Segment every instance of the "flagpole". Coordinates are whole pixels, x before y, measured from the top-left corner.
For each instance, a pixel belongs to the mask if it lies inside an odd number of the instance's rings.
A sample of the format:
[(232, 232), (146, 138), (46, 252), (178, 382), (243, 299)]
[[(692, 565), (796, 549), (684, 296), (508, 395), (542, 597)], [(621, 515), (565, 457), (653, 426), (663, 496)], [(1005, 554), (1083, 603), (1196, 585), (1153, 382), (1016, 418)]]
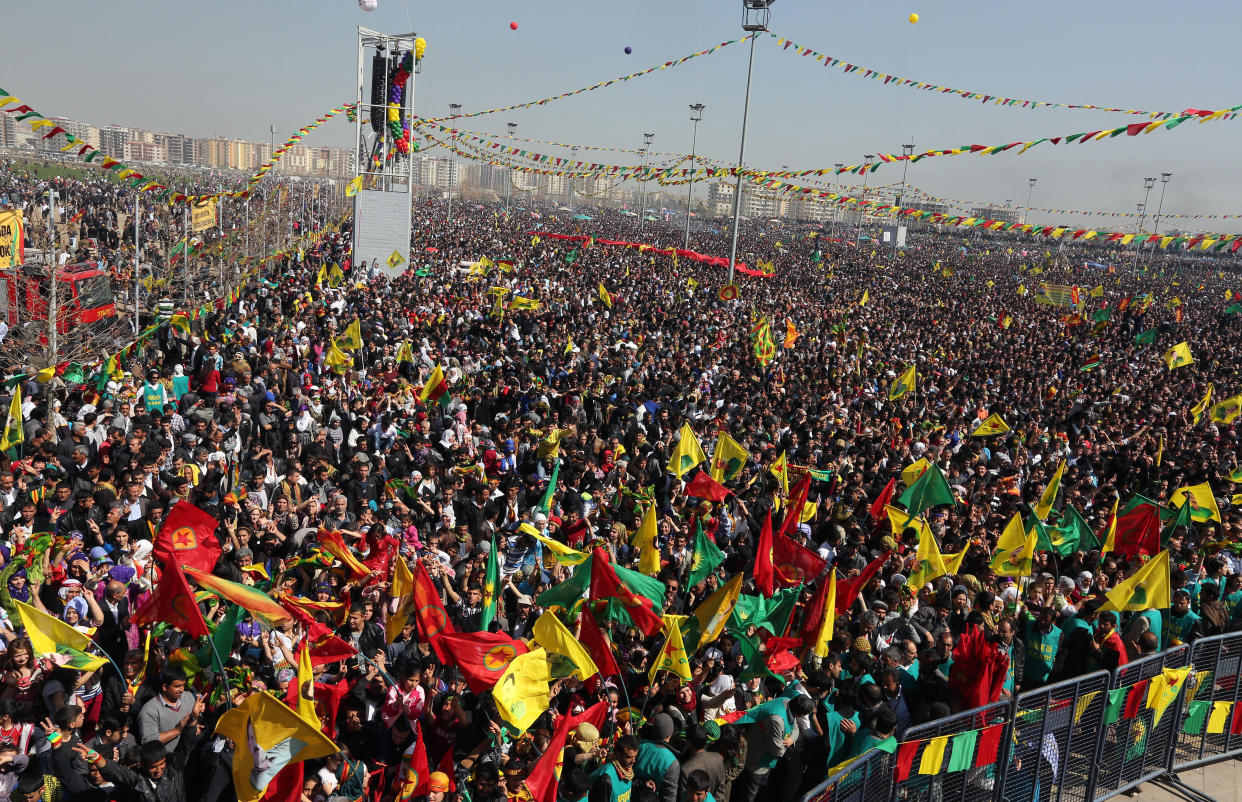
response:
[(213, 637), (209, 634), (207, 638), (209, 644), (212, 652), (213, 658), (217, 665), (217, 676), (221, 681), (223, 688), (223, 694), (226, 706), (229, 710), (233, 708), (227, 677), (226, 678), (223, 662), (218, 651)]

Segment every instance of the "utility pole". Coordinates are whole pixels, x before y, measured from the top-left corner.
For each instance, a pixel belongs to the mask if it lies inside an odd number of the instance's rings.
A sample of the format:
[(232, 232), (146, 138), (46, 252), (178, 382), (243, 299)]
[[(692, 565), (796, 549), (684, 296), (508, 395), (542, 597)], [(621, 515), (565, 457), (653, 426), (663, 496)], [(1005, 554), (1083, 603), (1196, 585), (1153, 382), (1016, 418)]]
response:
[(140, 331), (140, 289), (141, 285), (140, 268), (140, 222), (141, 210), (140, 203), (141, 193), (135, 190), (134, 217), (134, 243), (135, 247), (134, 262), (134, 331), (136, 336)]
[(1037, 178), (1028, 178), (1028, 196), (1022, 220), (1024, 226), (1027, 222), (1027, 218), (1029, 214), (1030, 204), (1034, 188), (1037, 182)]
[[(510, 191), (513, 183), (512, 176), (513, 171), (511, 165), (507, 171), (508, 175), (508, 180), (506, 184), (505, 209), (506, 214), (509, 214), (510, 195)], [(512, 140), (518, 124), (510, 121), (507, 125), (509, 139)]]
[[(449, 160), (448, 193), (448, 199), (447, 220), (451, 220), (452, 216), (452, 208), (453, 192), (455, 157), (457, 145), (457, 136), (455, 127), (452, 136), (454, 146), (450, 149)], [(457, 116), (463, 104), (455, 103), (449, 104), (451, 118)]]
[[(58, 332), (57, 328), (58, 308), (58, 259), (55, 221), (56, 223), (56, 204), (58, 197), (56, 190), (49, 190), (47, 196), (49, 200), (49, 230), (50, 244), (49, 248), (50, 258), (49, 270), (50, 280), (49, 296), (47, 308), (47, 338), (50, 357), (49, 365), (56, 365), (58, 353)], [(53, 414), (50, 402), (48, 406), (49, 424)], [(55, 431), (55, 427), (49, 425), (50, 430)]]
[(654, 137), (654, 133), (644, 133), (644, 147), (642, 150), (642, 165), (640, 185), (639, 220), (638, 232), (641, 236), (644, 227), (645, 209), (645, 188), (646, 170), (649, 151)]
[[(865, 154), (865, 161), (864, 180), (861, 201), (866, 202), (866, 191), (871, 165), (875, 154)], [(865, 215), (865, 206), (860, 206), (859, 211), (859, 217), (856, 235), (856, 244), (860, 244), (861, 240), (861, 231)]]
[(898, 209), (895, 216), (895, 223), (893, 233), (893, 239), (892, 258), (895, 258), (897, 247), (898, 231), (900, 227), (901, 209), (903, 207), (904, 195), (906, 184), (907, 168), (914, 149), (914, 139), (913, 135), (910, 144), (902, 144), (903, 155), (906, 157), (903, 161), (903, 170), (901, 182), (901, 190), (897, 197), (897, 201), (896, 205)]
[(568, 193), (568, 205), (572, 210), (574, 202), (574, 180), (573, 171), (576, 170), (577, 155), (578, 147), (574, 145), (571, 149), (571, 160)]
[[(1161, 214), (1163, 201), (1168, 182), (1171, 180), (1172, 172), (1161, 172), (1161, 181), (1162, 187), (1158, 205), (1158, 209), (1154, 225), (1153, 235), (1158, 235)], [(1158, 246), (1158, 242), (1153, 242), (1153, 250)]]
[[(1145, 194), (1143, 203), (1139, 205), (1140, 220), (1138, 224), (1137, 235), (1141, 238), (1150, 192), (1156, 181), (1156, 177), (1144, 177), (1144, 184)], [(1135, 252), (1132, 266), (1132, 270), (1137, 270), (1138, 256), (1141, 249), (1141, 241), (1135, 243)]]
[(697, 126), (702, 119), (702, 115), (705, 105), (700, 103), (690, 104), (691, 118), (693, 126), (690, 170), (687, 195), (686, 221), (684, 243), (683, 248), (689, 250), (691, 208), (695, 175), (697, 136)]

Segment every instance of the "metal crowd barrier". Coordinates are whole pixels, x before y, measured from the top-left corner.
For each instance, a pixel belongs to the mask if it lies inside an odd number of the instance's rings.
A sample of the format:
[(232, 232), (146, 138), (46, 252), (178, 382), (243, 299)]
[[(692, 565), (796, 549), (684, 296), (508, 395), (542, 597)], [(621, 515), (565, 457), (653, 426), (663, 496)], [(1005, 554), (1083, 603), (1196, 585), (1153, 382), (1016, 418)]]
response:
[(803, 802), (890, 802), (893, 776), (893, 756), (885, 751), (874, 750), (855, 759), (803, 797)]
[[(987, 802), (994, 798), (999, 775), (1002, 771), (1007, 749), (1000, 749), (995, 763), (984, 767), (977, 767), (979, 750), (982, 742), (977, 740), (972, 750), (970, 770), (947, 772), (948, 756), (938, 773), (923, 775), (918, 773), (919, 765), (930, 742), (921, 744), (914, 756), (912, 772), (906, 780), (895, 784), (894, 798), (900, 802)], [(1000, 741), (1003, 746), (1011, 742), (1012, 704), (1007, 699), (910, 728), (903, 738), (906, 742), (948, 736), (954, 735), (999, 724), (1005, 726)], [(958, 748), (950, 743), (950, 749)]]
[[(1242, 683), (1239, 676), (1242, 671), (1242, 633), (1230, 633), (1201, 639), (1193, 643), (1190, 650), (1190, 664), (1194, 666), (1192, 678), (1193, 694), (1189, 688), (1183, 694), (1182, 710), (1187, 712), (1193, 702), (1236, 703), (1242, 698)], [(1242, 734), (1231, 734), (1234, 712), (1231, 708), (1222, 733), (1208, 734), (1206, 725), (1196, 734), (1186, 734), (1180, 726), (1186, 715), (1179, 716), (1178, 736), (1170, 767), (1173, 773), (1242, 755)]]
[[(1234, 708), (1242, 699), (1242, 632), (1205, 638), (1127, 663), (1113, 673), (1101, 671), (1020, 694), (1015, 700), (998, 702), (911, 728), (902, 739), (903, 743), (919, 742), (909, 775), (896, 782), (897, 755), (874, 751), (855, 759), (803, 797), (802, 802), (1102, 802), (1152, 780), (1202, 799), (1202, 794), (1178, 781), (1176, 773), (1242, 755), (1242, 707)], [(917, 773), (930, 739), (953, 735), (997, 725), (1005, 726), (992, 770), (977, 768), (978, 741), (969, 770), (948, 771), (950, 751), (936, 774)], [(1194, 668), (1183, 689), (1157, 720), (1147, 705), (1148, 683), (1165, 669), (1189, 667)], [(1219, 711), (1213, 720), (1203, 720), (1213, 708)], [(1199, 716), (1191, 723), (1192, 709)]]
[[(1154, 722), (1154, 712), (1145, 706), (1147, 683), (1167, 668), (1182, 668), (1187, 665), (1190, 651), (1186, 646), (1178, 646), (1172, 649), (1130, 662), (1118, 668), (1113, 677), (1110, 691), (1125, 689), (1127, 693), (1117, 694), (1120, 707), (1111, 714), (1105, 722), (1099, 750), (1094, 797), (1096, 801), (1107, 799), (1165, 774), (1168, 770), (1171, 751), (1181, 724), (1179, 703), (1175, 700), (1163, 714), (1158, 722)], [(1130, 693), (1144, 696), (1133, 717), (1125, 716), (1125, 702)]]

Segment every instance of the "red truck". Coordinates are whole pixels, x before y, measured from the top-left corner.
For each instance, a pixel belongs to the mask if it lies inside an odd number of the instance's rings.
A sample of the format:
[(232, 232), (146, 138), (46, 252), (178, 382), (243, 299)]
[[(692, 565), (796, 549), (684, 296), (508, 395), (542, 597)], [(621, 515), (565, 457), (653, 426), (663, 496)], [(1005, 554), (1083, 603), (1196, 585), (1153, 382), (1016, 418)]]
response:
[[(63, 334), (74, 328), (116, 315), (111, 275), (94, 262), (67, 265), (57, 271), (56, 288), (58, 313), (57, 330)], [(35, 321), (46, 321), (51, 290), (47, 266), (28, 263), (18, 269), (0, 271), (0, 317), (11, 327)]]

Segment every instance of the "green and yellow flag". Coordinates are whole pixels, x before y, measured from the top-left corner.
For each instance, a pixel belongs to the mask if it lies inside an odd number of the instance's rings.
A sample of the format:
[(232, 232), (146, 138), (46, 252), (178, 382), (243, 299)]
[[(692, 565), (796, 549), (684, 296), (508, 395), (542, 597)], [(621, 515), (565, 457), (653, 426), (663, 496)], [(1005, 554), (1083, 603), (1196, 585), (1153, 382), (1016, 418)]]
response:
[(341, 336), (336, 342), (341, 349), (350, 351), (362, 349), (362, 340), (360, 328), (360, 320), (356, 317), (345, 329)]
[(973, 437), (980, 437), (1006, 433), (1010, 431), (1010, 427), (1004, 422), (1000, 415), (996, 413), (992, 413), (973, 430), (969, 435)]
[(1162, 610), (1171, 607), (1170, 568), (1169, 552), (1165, 550), (1149, 561), (1128, 578), (1120, 582), (1106, 594), (1107, 601), (1099, 611), (1140, 611), (1150, 609)]
[(715, 445), (711, 461), (710, 474), (715, 481), (722, 483), (736, 478), (742, 471), (750, 457), (747, 451), (742, 447), (727, 433), (722, 433), (718, 438)]
[(1163, 359), (1170, 371), (1194, 363), (1195, 360), (1187, 343), (1183, 342), (1168, 349), (1163, 355)]
[(1210, 383), (1203, 398), (1191, 408), (1193, 423), (1197, 425), (1201, 420), (1211, 401), (1213, 393), (1213, 387)]
[(653, 683), (657, 674), (661, 671), (668, 671), (687, 681), (692, 677), (687, 654), (685, 649), (680, 627), (681, 623), (688, 616), (665, 614), (663, 617), (666, 640), (650, 669), (650, 678)]
[(890, 387), (888, 397), (890, 401), (899, 400), (907, 394), (915, 389), (917, 380), (917, 373), (914, 365), (910, 365)]
[(6, 419), (3, 435), (0, 439), (0, 452), (5, 452), (24, 441), (24, 432), (20, 383), (13, 384), (13, 394)]
[(693, 431), (688, 423), (683, 423), (679, 433), (679, 440), (670, 459), (667, 469), (679, 479), (687, 472), (707, 459)]
[(1065, 463), (1063, 460), (1043, 492), (1039, 501), (1034, 508), (1036, 517), (1041, 521), (1045, 520), (1050, 512), (1055, 501), (1058, 492), (1065, 467)]
[(1242, 409), (1242, 393), (1223, 400), (1212, 406), (1209, 416), (1213, 422), (1225, 424), (1230, 424), (1237, 420)]
[(606, 308), (611, 309), (613, 305), (613, 301), (612, 297), (601, 281), (598, 286), (598, 292), (599, 298)]

